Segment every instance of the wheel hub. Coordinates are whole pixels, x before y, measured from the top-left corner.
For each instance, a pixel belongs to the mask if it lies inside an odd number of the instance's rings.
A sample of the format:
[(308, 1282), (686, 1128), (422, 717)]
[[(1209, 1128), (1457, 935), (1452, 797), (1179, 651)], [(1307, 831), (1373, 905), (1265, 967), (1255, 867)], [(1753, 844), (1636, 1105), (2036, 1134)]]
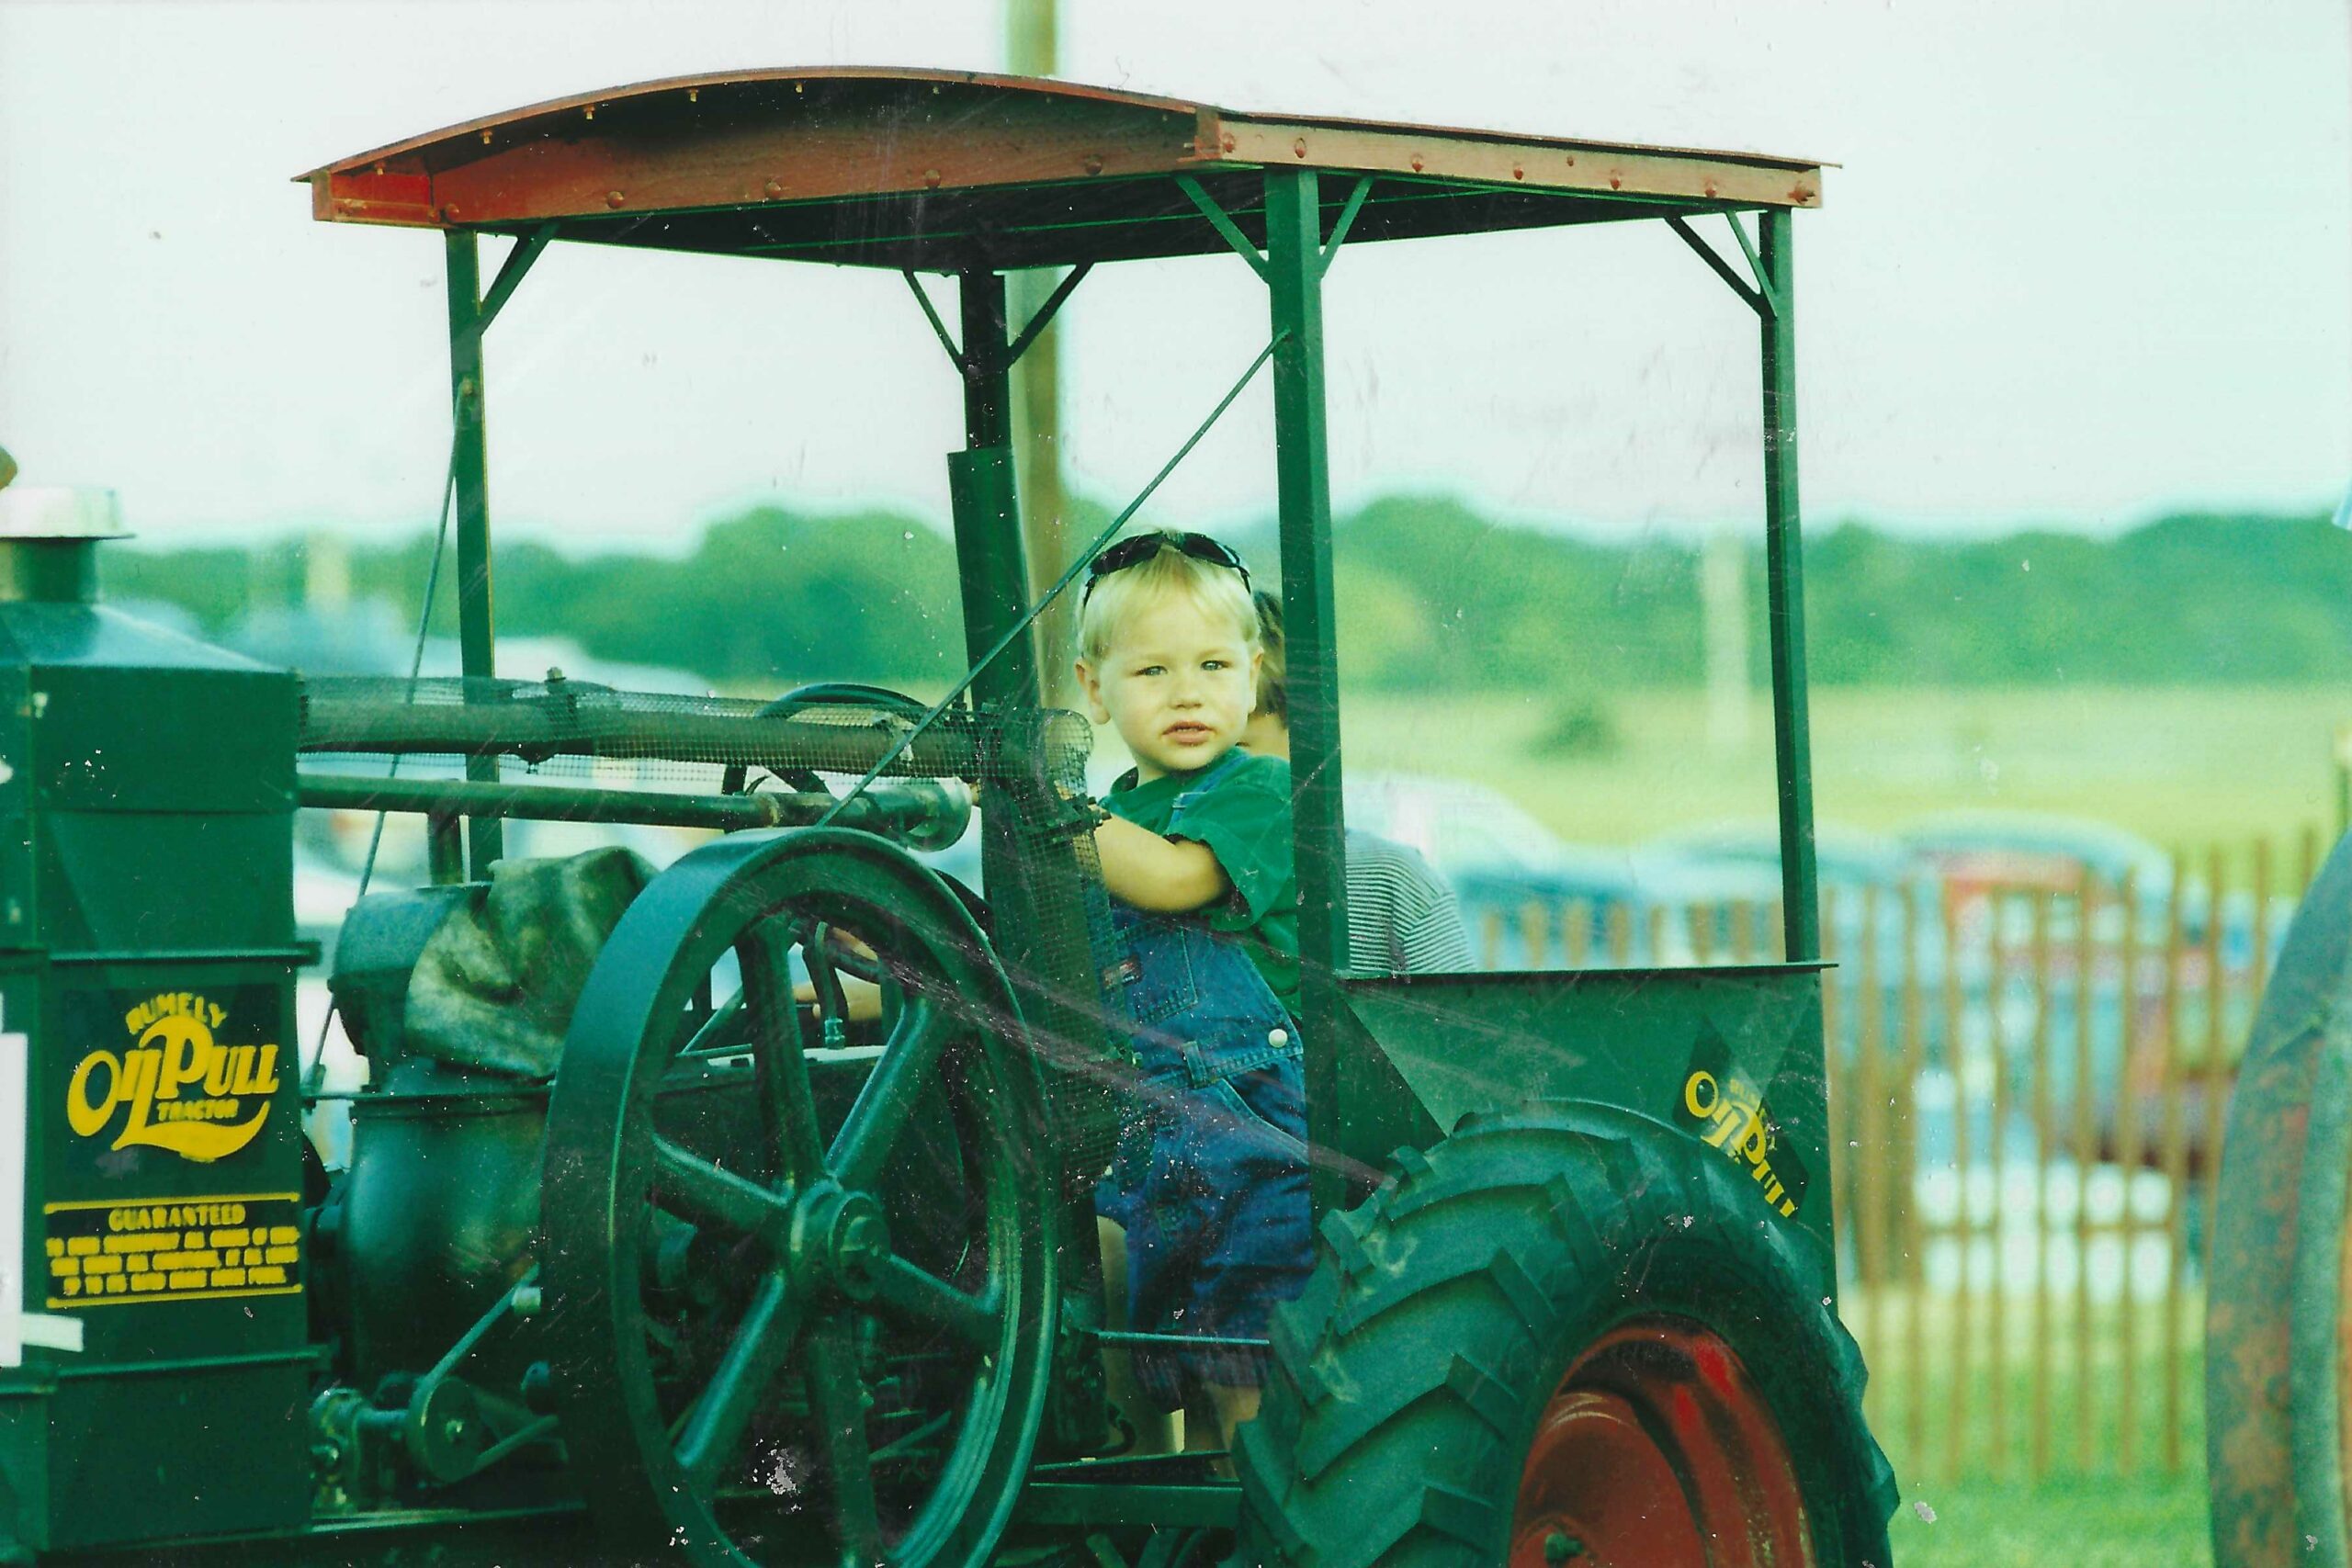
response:
[(1626, 1325), (1601, 1339), (1570, 1369), (1539, 1418), (1523, 1470), (1508, 1558), (1510, 1568), (1566, 1562), (1585, 1568), (1777, 1568), (1815, 1562), (1791, 1459), (1768, 1407), (1728, 1346), (1697, 1325), (1661, 1319)]
[(828, 1285), (856, 1300), (869, 1299), (875, 1292), (875, 1274), (892, 1254), (888, 1224), (879, 1201), (868, 1193), (845, 1190), (828, 1181), (808, 1192), (795, 1207), (790, 1252), (792, 1268), (808, 1285)]

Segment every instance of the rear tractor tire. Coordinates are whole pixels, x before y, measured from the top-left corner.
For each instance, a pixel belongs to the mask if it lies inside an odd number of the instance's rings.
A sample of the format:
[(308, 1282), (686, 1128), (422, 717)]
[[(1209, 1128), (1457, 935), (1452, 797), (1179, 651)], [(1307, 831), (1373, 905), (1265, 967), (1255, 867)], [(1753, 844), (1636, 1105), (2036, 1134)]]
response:
[(1678, 1132), (1607, 1107), (1553, 1104), (1469, 1119), (1426, 1153), (1400, 1152), (1397, 1171), (1364, 1205), (1325, 1221), (1317, 1267), (1302, 1298), (1277, 1314), (1261, 1416), (1238, 1433), (1246, 1562), (1329, 1568), (1383, 1564), (1600, 1568), (1885, 1568), (1895, 1482), (1860, 1411), (1865, 1373), (1858, 1349), (1823, 1298), (1830, 1261), (1816, 1243), (1768, 1213), (1731, 1163)]

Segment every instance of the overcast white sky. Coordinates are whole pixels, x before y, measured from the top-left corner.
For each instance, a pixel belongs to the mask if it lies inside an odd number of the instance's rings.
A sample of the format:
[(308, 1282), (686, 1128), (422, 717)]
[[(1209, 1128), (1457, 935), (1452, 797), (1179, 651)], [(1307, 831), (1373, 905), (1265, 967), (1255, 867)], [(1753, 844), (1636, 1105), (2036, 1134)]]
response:
[[(1796, 231), (1806, 511), (1944, 534), (2041, 522), (2108, 530), (2180, 506), (2325, 509), (2352, 479), (2352, 63), (2346, 0), (1987, 0), (1928, 6), (1907, 0), (1301, 0), (1240, 9), (1063, 0), (1063, 76), (1228, 104), (1793, 153), (1842, 163)], [(842, 62), (1001, 68), (1001, 14), (985, 0), (150, 4), (0, 0), (0, 436), (35, 482), (112, 485), (149, 540), (266, 535), (339, 522), (387, 537), (430, 519), (446, 455), (446, 345), (436, 235), (316, 224), (294, 174), (404, 135), (542, 98), (688, 71)], [(493, 330), (489, 380), (497, 526), (583, 547), (683, 547), (709, 518), (760, 498), (825, 509), (879, 501), (944, 517), (944, 452), (961, 439), (955, 381), (895, 276), (556, 249)], [(1658, 225), (1363, 248), (1329, 278), (1334, 487), (1341, 506), (1396, 488), (1446, 489), (1507, 514), (1612, 535), (1756, 516), (1756, 334), (1747, 311)], [(1079, 488), (1114, 502), (1140, 485), (1264, 341), (1262, 292), (1235, 258), (1105, 269), (1068, 310), (1069, 456)], [(1159, 515), (1208, 523), (1266, 510), (1272, 469), (1261, 387), (1166, 490)]]

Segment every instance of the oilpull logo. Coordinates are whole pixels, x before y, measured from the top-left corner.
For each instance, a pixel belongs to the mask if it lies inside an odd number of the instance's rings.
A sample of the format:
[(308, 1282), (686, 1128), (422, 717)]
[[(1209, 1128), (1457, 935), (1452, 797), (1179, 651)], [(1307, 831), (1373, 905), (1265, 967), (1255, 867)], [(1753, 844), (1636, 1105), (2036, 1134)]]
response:
[(79, 1062), (67, 1087), (67, 1122), (78, 1137), (96, 1138), (120, 1121), (111, 1148), (145, 1145), (165, 1149), (195, 1162), (209, 1163), (235, 1153), (251, 1143), (267, 1118), (279, 1084), (277, 1043), (221, 1044), (214, 1033), (228, 1021), (225, 1010), (199, 994), (184, 992), (158, 994), (132, 1008), (122, 1018), (133, 1043), (121, 1053), (94, 1049)]

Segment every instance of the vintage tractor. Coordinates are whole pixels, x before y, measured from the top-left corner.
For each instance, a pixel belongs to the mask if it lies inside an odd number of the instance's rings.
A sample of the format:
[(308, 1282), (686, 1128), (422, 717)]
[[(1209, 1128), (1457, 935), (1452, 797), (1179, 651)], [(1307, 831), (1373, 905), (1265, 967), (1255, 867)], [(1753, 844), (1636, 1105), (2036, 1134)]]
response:
[[(461, 679), (301, 680), (143, 626), (93, 603), (93, 541), (61, 528), (0, 542), (0, 1118), (28, 1134), (2, 1165), (0, 1314), (0, 1558), (968, 1564), (987, 1562), (1883, 1565), (1894, 1481), (1860, 1414), (1864, 1370), (1836, 1314), (1794, 457), (1792, 213), (1818, 203), (1819, 168), (1782, 159), (1262, 114), (1039, 81), (913, 71), (801, 70), (665, 81), (525, 108), (340, 161), (306, 175), (318, 220), (441, 230), (447, 260)], [(1348, 974), (1320, 291), (1344, 245), (1601, 221), (1657, 222), (1693, 248), (1760, 321), (1767, 544), (1787, 961), (1727, 967), (1383, 977)], [(1090, 1195), (1134, 1091), (1084, 791), (1089, 728), (1042, 705), (1032, 625), (1080, 569), (1033, 589), (1012, 480), (1007, 371), (1096, 264), (1231, 252), (1268, 286), (1268, 341), (1217, 412), (1271, 360), (1291, 684), (1317, 1271), (1275, 1324), (1264, 1410), (1227, 1455), (1136, 1453), (1104, 1392), (1103, 1353), (1150, 1339), (1106, 1325)], [(758, 704), (493, 678), (484, 441), (486, 329), (554, 241), (890, 268), (906, 273), (964, 384), (967, 445), (948, 457), (969, 673), (936, 703), (834, 684)], [(333, 993), (370, 1076), (349, 1100), (349, 1168), (327, 1171), (299, 1132), (317, 1089), (297, 1066), (288, 874), (293, 813), (322, 806), (423, 815), (433, 884), (365, 897), (335, 941)], [(502, 828), (517, 817), (721, 829), (658, 875), (624, 852), (507, 861)], [(984, 900), (907, 852), (965, 830), (969, 795), (980, 784)], [(1037, 321), (1006, 321), (1006, 270), (1071, 268)], [(960, 333), (931, 307), (920, 274), (957, 281)], [(879, 987), (880, 1020), (851, 1017), (842, 976)], [(485, 234), (514, 241), (486, 291), (476, 261)]]

